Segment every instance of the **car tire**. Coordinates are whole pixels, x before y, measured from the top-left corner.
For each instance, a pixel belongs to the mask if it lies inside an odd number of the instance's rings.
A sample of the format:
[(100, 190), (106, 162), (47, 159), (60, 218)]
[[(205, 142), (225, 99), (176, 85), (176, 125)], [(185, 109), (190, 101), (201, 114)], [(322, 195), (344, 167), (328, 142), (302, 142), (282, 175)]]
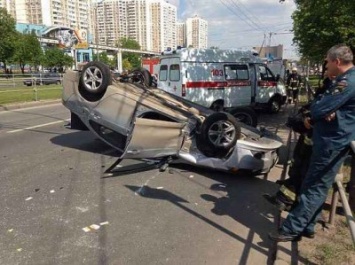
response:
[(281, 107), (281, 103), (279, 98), (275, 97), (274, 97), (269, 101), (268, 106), (268, 108), (270, 113), (278, 113), (280, 111)]
[(108, 86), (112, 84), (112, 78), (109, 67), (103, 63), (98, 61), (94, 61), (86, 64), (83, 68), (81, 72), (79, 83), (79, 92), (83, 98), (89, 101), (97, 101), (102, 98), (106, 91)]
[(236, 120), (250, 126), (255, 127), (257, 126), (257, 113), (250, 107), (237, 107), (232, 109), (228, 112), (232, 115), (233, 115)]
[(217, 112), (208, 116), (201, 126), (199, 134), (197, 136), (197, 145), (201, 152), (210, 157), (226, 157), (235, 146), (238, 139), (240, 139), (241, 133), (241, 129), (240, 125), (232, 115), (228, 113), (222, 112)]
[(150, 87), (152, 86), (152, 77), (150, 73), (147, 69), (143, 68), (139, 68), (134, 70), (133, 70), (130, 75), (132, 76), (131, 78), (133, 83), (137, 83)]

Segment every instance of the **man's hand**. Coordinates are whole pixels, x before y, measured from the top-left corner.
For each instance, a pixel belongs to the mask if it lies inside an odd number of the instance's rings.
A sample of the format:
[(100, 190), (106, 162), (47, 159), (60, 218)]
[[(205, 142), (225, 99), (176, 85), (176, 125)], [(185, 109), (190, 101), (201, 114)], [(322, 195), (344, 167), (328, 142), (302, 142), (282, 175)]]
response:
[(311, 124), (311, 119), (308, 117), (307, 116), (304, 120), (304, 125), (306, 129), (311, 129), (312, 125)]
[(325, 120), (329, 122), (335, 119), (336, 117), (336, 115), (334, 111), (333, 113), (332, 113), (325, 117)]

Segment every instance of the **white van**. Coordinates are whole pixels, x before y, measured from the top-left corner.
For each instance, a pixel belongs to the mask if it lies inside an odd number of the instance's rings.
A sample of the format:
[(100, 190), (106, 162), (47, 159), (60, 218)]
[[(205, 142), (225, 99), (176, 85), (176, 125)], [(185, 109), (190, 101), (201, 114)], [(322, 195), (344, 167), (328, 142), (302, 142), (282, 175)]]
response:
[(254, 108), (266, 108), (272, 112), (278, 112), (280, 108), (286, 101), (286, 94), (284, 82), (279, 77), (274, 75), (262, 61), (259, 57), (255, 55), (250, 51), (225, 50), (215, 49), (183, 49), (173, 54), (169, 55), (161, 56), (158, 68), (158, 88), (162, 89), (168, 92), (213, 109), (222, 109), (233, 113), (236, 107), (251, 106)]

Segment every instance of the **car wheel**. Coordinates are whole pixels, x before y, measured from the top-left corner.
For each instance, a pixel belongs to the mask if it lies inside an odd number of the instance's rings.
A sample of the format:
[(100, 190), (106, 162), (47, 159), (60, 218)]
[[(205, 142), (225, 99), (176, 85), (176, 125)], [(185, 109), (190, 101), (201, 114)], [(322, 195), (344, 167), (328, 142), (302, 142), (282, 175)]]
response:
[(231, 150), (235, 147), (237, 139), (239, 139), (241, 135), (241, 127), (232, 115), (224, 112), (218, 112), (210, 115), (206, 119), (201, 126), (200, 134), (198, 136), (198, 146), (201, 152), (203, 152), (206, 156), (223, 157), (229, 154)]
[(108, 66), (101, 62), (93, 61), (95, 62), (90, 62), (85, 65), (82, 70), (79, 82), (79, 91), (82, 97), (89, 101), (96, 101), (102, 98), (105, 93), (108, 86), (112, 84), (112, 77)]
[(230, 112), (235, 118), (238, 122), (241, 122), (250, 126), (255, 127), (257, 126), (257, 115), (255, 111), (252, 108), (248, 107), (237, 107), (232, 109), (231, 108)]
[(280, 111), (281, 107), (281, 103), (279, 99), (277, 98), (272, 98), (269, 103), (269, 109), (270, 113), (278, 113)]
[(150, 73), (147, 69), (143, 68), (138, 68), (140, 69), (136, 69), (131, 72), (131, 78), (133, 83), (138, 83), (144, 85), (148, 87), (152, 86), (152, 77)]

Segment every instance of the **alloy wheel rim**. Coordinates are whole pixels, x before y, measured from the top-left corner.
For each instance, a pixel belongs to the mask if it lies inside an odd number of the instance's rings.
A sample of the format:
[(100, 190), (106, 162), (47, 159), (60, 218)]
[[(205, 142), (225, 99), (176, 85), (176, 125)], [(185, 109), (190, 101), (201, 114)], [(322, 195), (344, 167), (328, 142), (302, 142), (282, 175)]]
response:
[(96, 67), (90, 67), (85, 71), (83, 80), (86, 88), (91, 91), (97, 91), (101, 86), (103, 82), (103, 75), (100, 69)]
[(234, 125), (231, 122), (227, 121), (217, 121), (210, 126), (208, 133), (208, 137), (211, 143), (218, 147), (224, 146), (230, 144), (233, 140), (235, 138), (236, 132)]

